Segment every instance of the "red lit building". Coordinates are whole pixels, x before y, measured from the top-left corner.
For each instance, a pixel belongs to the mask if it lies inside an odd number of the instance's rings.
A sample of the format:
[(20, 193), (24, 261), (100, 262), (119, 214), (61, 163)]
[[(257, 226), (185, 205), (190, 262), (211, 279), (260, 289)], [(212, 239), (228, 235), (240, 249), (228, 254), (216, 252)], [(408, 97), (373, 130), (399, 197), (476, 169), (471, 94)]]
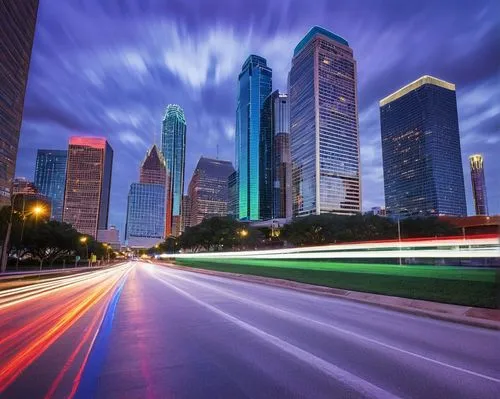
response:
[(107, 230), (112, 169), (113, 150), (105, 138), (97, 137), (71, 137), (69, 142), (65, 194), (64, 198), (63, 221), (71, 224), (77, 230), (82, 233), (97, 237), (97, 230)]

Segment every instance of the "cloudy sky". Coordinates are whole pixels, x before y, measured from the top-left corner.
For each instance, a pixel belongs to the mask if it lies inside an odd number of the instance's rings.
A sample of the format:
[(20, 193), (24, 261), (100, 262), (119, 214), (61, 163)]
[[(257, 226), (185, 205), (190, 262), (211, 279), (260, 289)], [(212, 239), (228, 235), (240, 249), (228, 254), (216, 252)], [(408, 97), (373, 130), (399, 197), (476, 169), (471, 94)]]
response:
[(251, 53), (263, 55), (273, 69), (273, 88), (286, 91), (286, 79), (294, 47), (312, 25), (320, 25), (348, 39), (357, 60), (363, 191), (363, 208), (384, 204), (378, 100), (421, 75), (430, 74), (456, 84), (465, 178), (469, 213), (473, 213), (467, 155), (477, 152), (484, 153), (491, 211), (500, 213), (500, 2), (496, 0), (417, 0), (356, 0), (344, 1), (322, 0), (64, 0), (41, 0), (26, 99), (17, 169), (17, 175), (33, 178), (36, 150), (40, 148), (66, 148), (68, 137), (75, 134), (100, 135), (108, 138), (114, 150), (114, 162), (110, 222), (124, 231), (126, 200), (129, 184), (138, 178), (138, 167), (148, 147), (159, 141), (162, 116), (168, 103), (178, 103), (184, 108), (188, 125), (187, 144), (186, 186), (200, 155), (215, 156), (218, 144), (220, 158), (234, 160), (234, 131), (237, 76), (246, 57)]

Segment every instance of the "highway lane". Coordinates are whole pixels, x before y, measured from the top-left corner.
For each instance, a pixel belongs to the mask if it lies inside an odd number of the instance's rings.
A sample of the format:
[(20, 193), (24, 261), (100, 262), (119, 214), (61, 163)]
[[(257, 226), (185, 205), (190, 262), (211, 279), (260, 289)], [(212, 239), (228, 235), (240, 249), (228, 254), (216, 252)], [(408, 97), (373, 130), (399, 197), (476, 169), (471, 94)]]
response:
[(113, 268), (67, 276), (47, 279), (33, 285), (0, 291), (0, 397), (15, 398), (59, 397), (69, 398), (78, 385), (77, 377), (81, 371), (87, 353), (98, 330), (108, 303), (118, 283), (123, 280), (132, 265), (126, 265)]
[(338, 299), (166, 268), (143, 263), (137, 265), (129, 275), (116, 310), (105, 356), (101, 356), (98, 379), (79, 392), (82, 397), (115, 398), (202, 398), (211, 397), (234, 398), (274, 398), (287, 397), (328, 398), (337, 397), (494, 398), (500, 391), (500, 334), (494, 331), (429, 319)]
[(0, 397), (13, 398), (320, 398), (494, 398), (500, 390), (500, 332), (419, 317), (344, 300), (168, 268), (142, 262), (131, 262), (123, 266), (86, 275), (51, 279), (35, 288), (0, 293)]

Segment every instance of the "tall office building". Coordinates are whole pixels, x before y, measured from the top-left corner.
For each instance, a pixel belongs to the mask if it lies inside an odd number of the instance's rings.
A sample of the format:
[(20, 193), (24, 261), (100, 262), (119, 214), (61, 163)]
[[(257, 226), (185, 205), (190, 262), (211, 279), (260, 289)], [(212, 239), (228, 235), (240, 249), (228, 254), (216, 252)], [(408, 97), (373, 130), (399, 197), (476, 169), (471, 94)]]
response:
[(272, 91), (272, 69), (268, 67), (265, 59), (256, 55), (250, 55), (245, 62), (239, 75), (236, 120), (236, 166), (238, 181), (238, 218), (242, 220), (261, 220), (260, 207), (260, 181), (263, 176), (261, 172), (261, 163), (259, 158), (261, 153), (261, 114), (265, 100)]
[(1, 0), (0, 5), (0, 133), (0, 207), (9, 203), (12, 183), (14, 177), (19, 139), (22, 120), (25, 93), (36, 24), (38, 5), (38, 0)]
[(125, 234), (125, 238), (128, 246), (135, 248), (149, 248), (164, 240), (165, 235), (165, 208), (166, 204), (165, 199), (165, 185), (158, 184), (138, 183), (132, 183), (128, 194), (126, 227)]
[(151, 149), (148, 152), (140, 168), (140, 183), (149, 184), (155, 184), (166, 185), (167, 180), (166, 179), (167, 173), (165, 160), (161, 152), (156, 145), (153, 145)]
[(470, 165), (472, 186), (474, 203), (476, 215), (488, 215), (487, 193), (486, 188), (486, 184), (484, 170), (484, 160), (482, 154), (475, 154), (468, 157)]
[(205, 219), (215, 216), (227, 216), (228, 212), (228, 178), (234, 171), (231, 161), (225, 161), (203, 157), (201, 157), (196, 167), (189, 185), (189, 196), (191, 204), (190, 221), (190, 225), (194, 226), (200, 223)]
[(42, 149), (37, 151), (34, 182), (39, 191), (50, 199), (52, 208), (51, 213), (53, 220), (62, 221), (66, 175), (67, 155), (67, 150), (46, 150)]
[(63, 221), (71, 224), (79, 232), (97, 238), (97, 229), (107, 230), (112, 171), (113, 155), (113, 150), (105, 138), (97, 137), (85, 137), (73, 136), (69, 141), (63, 215)]
[(295, 48), (288, 80), (289, 86), (290, 116), (290, 144), (292, 163), (292, 180), (293, 216), (301, 216), (324, 213), (353, 214), (361, 212), (360, 171), (356, 65), (352, 50), (345, 39), (325, 29), (315, 26), (305, 36)]
[(161, 142), (162, 152), (166, 162), (167, 170), (167, 196), (166, 219), (166, 236), (172, 235), (176, 236), (180, 235), (182, 210), (182, 198), (184, 191), (185, 158), (186, 138), (186, 121), (183, 109), (179, 106), (170, 104), (167, 108), (163, 121), (162, 128), (162, 138)]
[(125, 238), (128, 246), (136, 248), (148, 248), (154, 246), (165, 238), (166, 200), (167, 171), (166, 167), (166, 163), (162, 154), (155, 144), (148, 151), (140, 167), (140, 182), (131, 184), (128, 196)]
[(260, 204), (261, 212), (261, 219), (267, 220), (273, 218), (288, 218), (292, 217), (291, 176), (291, 165), (289, 132), (290, 124), (290, 109), (287, 95), (276, 90), (267, 97), (265, 101), (262, 114), (261, 139), (261, 200)]
[(384, 180), (386, 210), (389, 215), (404, 216), (431, 216), (445, 215), (466, 216), (466, 203), (458, 121), (455, 85), (430, 76), (424, 76), (393, 93), (380, 101), (380, 111)]

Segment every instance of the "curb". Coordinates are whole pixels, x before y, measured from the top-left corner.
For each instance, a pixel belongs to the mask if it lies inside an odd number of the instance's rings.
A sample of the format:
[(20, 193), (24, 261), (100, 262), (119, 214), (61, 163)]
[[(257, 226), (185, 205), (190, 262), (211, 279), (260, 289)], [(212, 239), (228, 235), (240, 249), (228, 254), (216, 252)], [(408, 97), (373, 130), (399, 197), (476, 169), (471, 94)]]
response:
[[(368, 293), (315, 285), (288, 280), (281, 279), (202, 269), (155, 262), (157, 265), (196, 273), (216, 276), (248, 282), (289, 289), (306, 293), (333, 297), (375, 306), (439, 320), (496, 330), (500, 330), (500, 310), (469, 307), (460, 305), (448, 304)], [(467, 314), (480, 314), (477, 316), (471, 316)], [(429, 310), (424, 307), (432, 308), (438, 310)]]

